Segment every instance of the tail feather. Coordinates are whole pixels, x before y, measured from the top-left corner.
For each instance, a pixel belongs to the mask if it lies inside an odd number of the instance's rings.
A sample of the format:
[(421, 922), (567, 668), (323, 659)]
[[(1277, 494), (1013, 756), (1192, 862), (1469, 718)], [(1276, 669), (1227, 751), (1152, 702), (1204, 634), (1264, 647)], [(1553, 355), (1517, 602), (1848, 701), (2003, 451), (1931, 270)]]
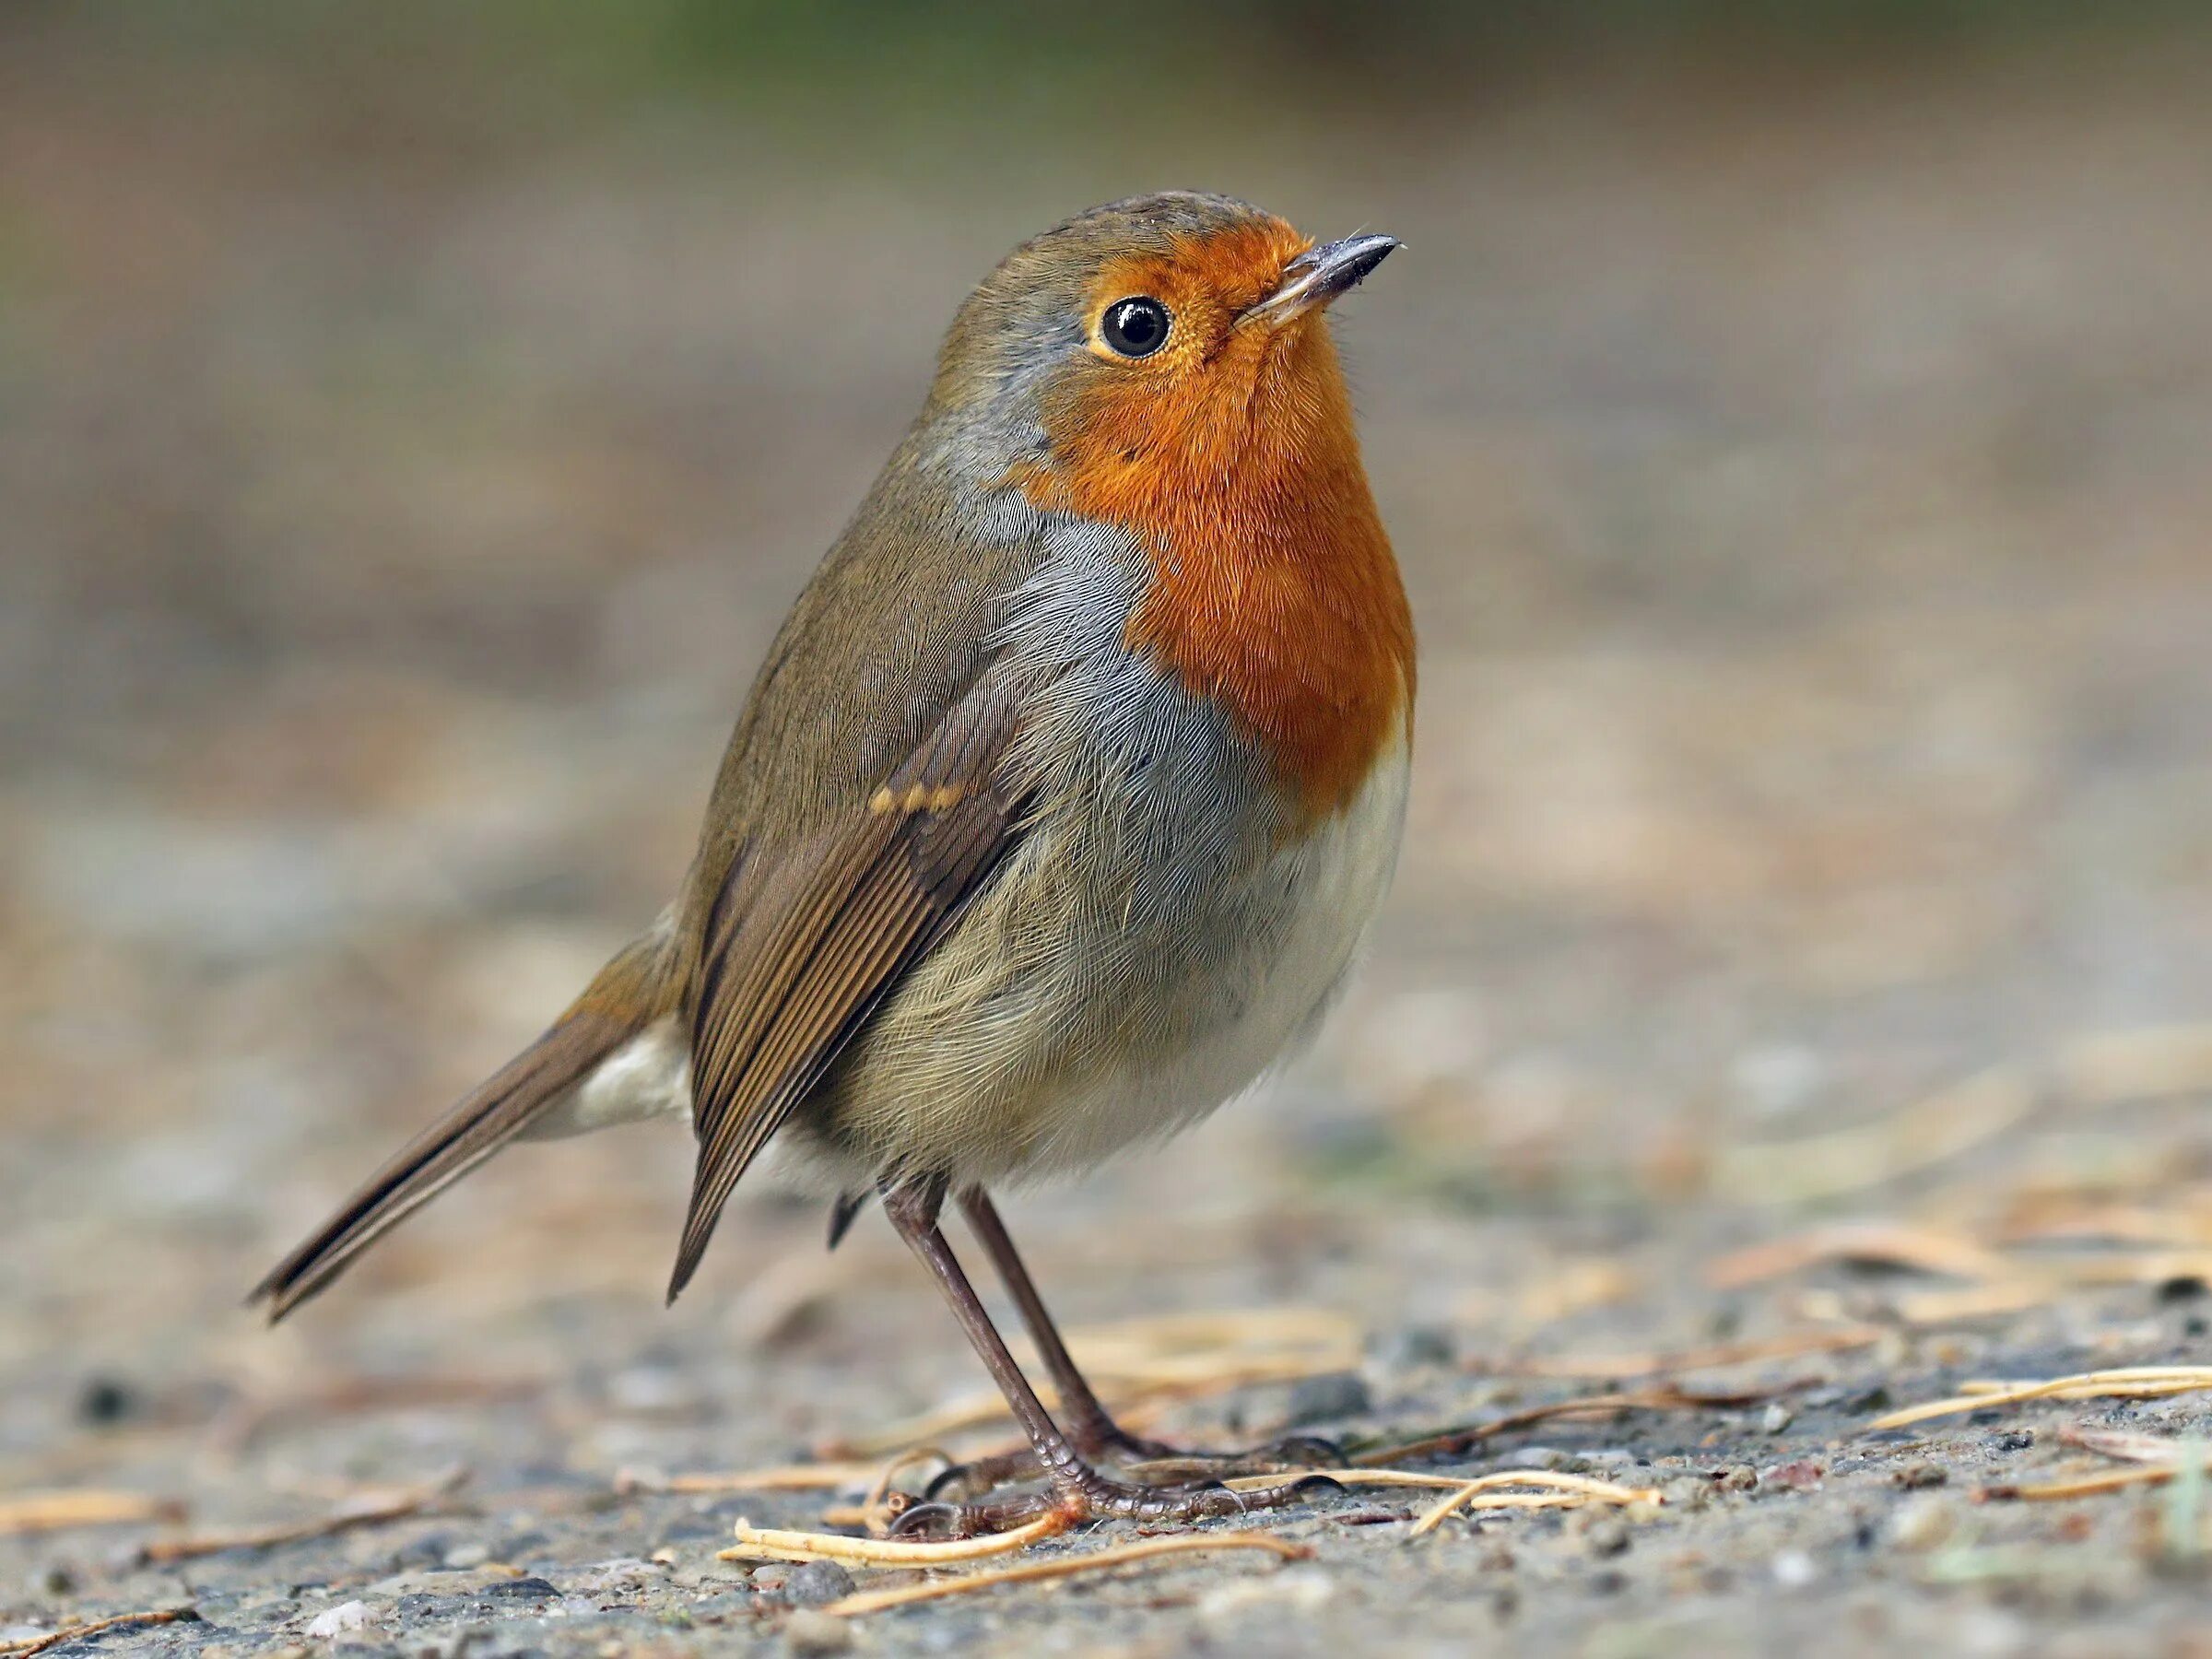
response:
[(483, 1162), (592, 1074), (604, 1060), (661, 1016), (657, 995), (661, 957), (651, 937), (614, 959), (578, 1002), (538, 1040), (386, 1162), (315, 1232), (262, 1279), (248, 1298), (249, 1304), (265, 1304), (273, 1324), (329, 1286), (367, 1249), (408, 1216)]

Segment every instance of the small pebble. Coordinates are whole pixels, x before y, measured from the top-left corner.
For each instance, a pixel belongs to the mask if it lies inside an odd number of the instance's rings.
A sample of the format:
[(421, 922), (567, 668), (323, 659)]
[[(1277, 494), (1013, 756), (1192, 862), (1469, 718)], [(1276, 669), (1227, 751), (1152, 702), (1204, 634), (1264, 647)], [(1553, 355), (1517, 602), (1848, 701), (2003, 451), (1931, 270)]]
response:
[(1823, 1467), (1817, 1460), (1799, 1458), (1772, 1466), (1762, 1472), (1759, 1478), (1762, 1486), (1801, 1491), (1817, 1489), (1820, 1485), (1825, 1472)]
[(1794, 1420), (1794, 1414), (1790, 1407), (1779, 1400), (1769, 1404), (1762, 1414), (1760, 1423), (1761, 1432), (1771, 1436), (1782, 1434)]
[(1818, 1570), (1811, 1557), (1802, 1550), (1790, 1549), (1780, 1552), (1772, 1559), (1771, 1571), (1775, 1583), (1785, 1589), (1802, 1589), (1811, 1584), (1818, 1578)]
[(310, 1622), (305, 1632), (309, 1637), (323, 1640), (333, 1640), (341, 1635), (365, 1629), (371, 1616), (367, 1604), (359, 1600), (352, 1600), (331, 1606)]
[(782, 1585), (782, 1595), (794, 1605), (811, 1606), (829, 1604), (853, 1593), (855, 1587), (854, 1580), (847, 1569), (835, 1561), (821, 1560), (800, 1564), (793, 1569)]
[(455, 1571), (468, 1571), (484, 1565), (490, 1560), (490, 1552), (488, 1547), (480, 1543), (470, 1543), (457, 1546), (446, 1551), (443, 1557), (443, 1566)]
[(542, 1577), (525, 1576), (510, 1580), (498, 1580), (485, 1585), (474, 1594), (481, 1597), (526, 1600), (550, 1599), (559, 1594), (555, 1586)]

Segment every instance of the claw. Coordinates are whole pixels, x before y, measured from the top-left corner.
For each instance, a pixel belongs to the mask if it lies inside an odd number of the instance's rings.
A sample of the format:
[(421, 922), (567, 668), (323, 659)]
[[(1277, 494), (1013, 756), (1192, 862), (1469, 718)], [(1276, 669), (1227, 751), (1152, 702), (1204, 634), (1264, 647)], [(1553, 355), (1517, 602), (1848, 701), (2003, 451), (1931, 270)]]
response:
[(1036, 1478), (1042, 1471), (1033, 1453), (1025, 1452), (990, 1456), (947, 1466), (924, 1487), (924, 1498), (935, 1500), (948, 1493), (966, 1498), (979, 1497), (1001, 1486)]
[(949, 1488), (963, 1484), (970, 1478), (972, 1465), (959, 1464), (947, 1466), (928, 1481), (923, 1488), (922, 1499), (925, 1503), (937, 1503), (946, 1490)]
[(1186, 1522), (1277, 1509), (1326, 1493), (1342, 1493), (1343, 1488), (1334, 1480), (1319, 1475), (1242, 1491), (1218, 1481), (1174, 1488), (1125, 1484), (1088, 1473), (1058, 1490), (1030, 1494), (996, 1503), (924, 1502), (900, 1518), (891, 1529), (894, 1535), (926, 1526), (954, 1537), (987, 1535), (1058, 1510), (1068, 1522), (1118, 1518), (1155, 1524)]
[(923, 1501), (904, 1510), (890, 1524), (887, 1535), (897, 1537), (927, 1531), (938, 1522), (947, 1523), (947, 1536), (961, 1536), (962, 1506), (940, 1501)]

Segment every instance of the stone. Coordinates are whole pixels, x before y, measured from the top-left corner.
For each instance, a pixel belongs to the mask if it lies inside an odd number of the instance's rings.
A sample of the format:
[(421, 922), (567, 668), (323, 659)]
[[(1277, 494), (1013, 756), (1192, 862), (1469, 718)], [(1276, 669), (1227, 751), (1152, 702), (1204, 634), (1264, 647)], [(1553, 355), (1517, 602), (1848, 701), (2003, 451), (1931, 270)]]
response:
[(305, 1633), (312, 1639), (335, 1640), (341, 1635), (364, 1630), (371, 1619), (371, 1610), (365, 1601), (352, 1600), (333, 1606), (310, 1621)]
[(781, 1593), (783, 1598), (796, 1606), (816, 1606), (836, 1601), (854, 1592), (855, 1583), (850, 1571), (835, 1561), (821, 1560), (800, 1564), (794, 1568), (782, 1583)]

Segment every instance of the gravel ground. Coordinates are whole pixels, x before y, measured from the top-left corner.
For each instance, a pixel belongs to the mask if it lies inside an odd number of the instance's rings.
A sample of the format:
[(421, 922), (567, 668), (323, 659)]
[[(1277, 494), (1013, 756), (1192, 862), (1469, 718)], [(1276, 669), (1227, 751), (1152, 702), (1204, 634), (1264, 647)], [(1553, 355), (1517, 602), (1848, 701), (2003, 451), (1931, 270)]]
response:
[[(0, 1644), (126, 1610), (192, 1607), (198, 1618), (99, 1636), (102, 1651), (170, 1653), (2202, 1653), (2209, 1524), (2194, 1482), (2030, 1502), (2005, 1490), (2123, 1467), (2073, 1436), (2212, 1434), (2207, 1395), (2026, 1402), (1870, 1432), (1882, 1414), (1984, 1379), (2205, 1362), (2212, 1246), (2212, 113), (2194, 41), (1802, 72), (1550, 78), (1341, 130), (1094, 133), (1036, 159), (954, 133), (870, 174), (807, 159), (735, 114), (651, 111), (571, 132), (487, 133), (400, 76), (304, 81), (244, 58), (180, 64), (19, 26), (0, 58)], [(902, 424), (957, 295), (1014, 238), (1079, 205), (1173, 177), (1235, 188), (1324, 230), (1383, 226), (1411, 245), (1346, 313), (1374, 477), (1407, 567), (1425, 648), (1415, 806), (1402, 876), (1360, 982), (1309, 1061), (1177, 1144), (1008, 1208), (1053, 1300), (1132, 1391), (1176, 1362), (1199, 1382), (1143, 1406), (1157, 1433), (1220, 1444), (1300, 1429), (1373, 1447), (1608, 1391), (1688, 1390), (1673, 1406), (1531, 1423), (1416, 1466), (1578, 1472), (1661, 1494), (1633, 1507), (1497, 1510), (1407, 1537), (1427, 1493), (1359, 1488), (1268, 1521), (1306, 1559), (1218, 1555), (841, 1619), (842, 1571), (718, 1561), (736, 1521), (806, 1527), (853, 1492), (675, 1492), (665, 1477), (883, 1453), (907, 1422), (976, 1395), (981, 1375), (879, 1219), (826, 1255), (817, 1211), (750, 1192), (683, 1303), (659, 1308), (690, 1150), (670, 1125), (519, 1151), (414, 1222), (333, 1295), (273, 1334), (237, 1309), (242, 1289), (394, 1139), (509, 1053), (663, 897), (681, 866), (726, 722), (775, 619)], [(162, 1518), (28, 1531), (4, 1505), (58, 1490), (169, 1504)], [(338, 1516), (342, 1531), (174, 1556), (174, 1546)]]

